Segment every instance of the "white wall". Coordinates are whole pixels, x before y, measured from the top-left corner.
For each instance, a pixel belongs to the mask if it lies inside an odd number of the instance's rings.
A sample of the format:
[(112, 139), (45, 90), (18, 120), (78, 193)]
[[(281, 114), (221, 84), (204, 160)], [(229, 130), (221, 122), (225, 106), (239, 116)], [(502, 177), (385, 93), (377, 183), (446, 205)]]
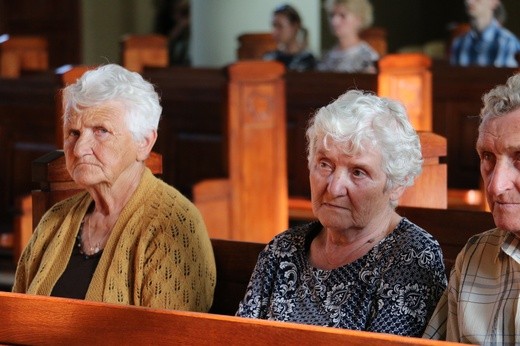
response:
[(289, 3), (297, 9), (302, 17), (303, 24), (309, 31), (309, 47), (318, 57), (320, 53), (320, 0), (295, 0), (288, 2), (281, 0), (191, 0), (192, 8), (191, 12), (192, 20), (191, 53), (193, 66), (220, 67), (236, 61), (236, 53), (238, 46), (238, 36), (243, 33), (250, 32), (271, 32), (271, 18), (273, 9), (282, 3)]

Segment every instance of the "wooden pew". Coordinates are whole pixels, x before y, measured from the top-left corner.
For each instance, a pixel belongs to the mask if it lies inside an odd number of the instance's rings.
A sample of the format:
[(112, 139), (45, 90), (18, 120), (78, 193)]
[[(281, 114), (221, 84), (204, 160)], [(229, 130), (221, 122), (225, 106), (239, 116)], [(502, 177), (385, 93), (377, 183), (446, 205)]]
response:
[(260, 33), (245, 33), (238, 36), (238, 40), (237, 57), (238, 60), (255, 60), (262, 59), (267, 52), (272, 51), (276, 49), (276, 43), (271, 33), (267, 32)]
[(16, 205), (18, 197), (29, 194), (32, 189), (30, 165), (33, 160), (50, 151), (56, 149), (55, 138), (55, 100), (59, 85), (52, 70), (40, 73), (24, 74), (17, 78), (0, 78), (0, 160), (1, 164), (0, 175), (0, 221), (12, 224), (13, 217), (17, 214)]
[(4, 34), (0, 36), (0, 77), (5, 78), (18, 78), (22, 73), (22, 71), (44, 71), (49, 68), (48, 49), (48, 45), (47, 41), (44, 37), (36, 36), (12, 35)]
[(452, 343), (378, 333), (363, 332), (341, 329), (271, 321), (250, 319), (201, 313), (154, 309), (131, 306), (116, 305), (60, 298), (27, 295), (11, 293), (0, 293), (0, 309), (4, 317), (0, 329), (0, 343), (5, 344), (72, 345), (143, 344), (166, 345), (266, 345), (280, 343), (287, 345), (345, 344), (362, 346), (367, 345), (388, 345), (392, 346), (413, 345), (456, 345)]
[(120, 43), (121, 45), (121, 60), (123, 66), (132, 71), (141, 73), (145, 67), (167, 67), (169, 63), (168, 44), (168, 39), (165, 35), (153, 34), (138, 35), (135, 34), (123, 36)]
[(405, 53), (401, 54), (394, 54), (388, 55), (379, 60), (378, 65), (379, 70), (378, 79), (378, 95), (399, 100), (406, 106), (409, 118), (414, 128), (418, 131), (432, 131), (432, 83), (430, 67), (431, 67), (431, 59), (424, 54), (416, 53)]
[(448, 143), (447, 163), (448, 167), (448, 187), (455, 189), (480, 189), (479, 159), (475, 149), (475, 145), (478, 133), (479, 115), (482, 104), (482, 95), (497, 85), (505, 83), (508, 78), (519, 70), (512, 68), (478, 67), (464, 67), (452, 66), (444, 61), (433, 61), (432, 70), (433, 105), (433, 131), (447, 139)]

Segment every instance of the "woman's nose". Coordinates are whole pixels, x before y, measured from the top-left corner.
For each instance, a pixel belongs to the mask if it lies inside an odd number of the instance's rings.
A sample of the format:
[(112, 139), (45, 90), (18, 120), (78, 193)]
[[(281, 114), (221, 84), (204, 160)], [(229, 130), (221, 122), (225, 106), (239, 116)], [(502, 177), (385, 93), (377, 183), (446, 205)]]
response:
[(74, 154), (79, 157), (92, 152), (92, 140), (91, 136), (87, 133), (83, 131), (77, 138), (76, 142), (74, 146)]
[(331, 174), (328, 186), (329, 193), (334, 196), (341, 196), (346, 195), (347, 191), (348, 181), (348, 174), (345, 172), (341, 171), (337, 171), (332, 174)]

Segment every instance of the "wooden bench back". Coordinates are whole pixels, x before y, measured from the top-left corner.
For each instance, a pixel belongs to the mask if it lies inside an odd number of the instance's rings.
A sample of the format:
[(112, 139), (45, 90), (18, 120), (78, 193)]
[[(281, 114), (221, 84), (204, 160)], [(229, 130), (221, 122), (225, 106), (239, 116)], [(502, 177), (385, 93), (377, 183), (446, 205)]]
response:
[(245, 33), (238, 36), (237, 60), (261, 60), (264, 54), (268, 52), (276, 49), (276, 43), (271, 33), (267, 32), (263, 33)]
[(132, 71), (142, 73), (145, 67), (167, 67), (169, 63), (168, 42), (168, 38), (165, 36), (157, 34), (148, 34), (144, 35), (125, 35), (121, 41), (121, 60), (123, 66)]
[(288, 225), (288, 198), (286, 156), (285, 86), (283, 75), (285, 68), (279, 62), (249, 61), (242, 61), (231, 65), (229, 69), (227, 125), (227, 135), (229, 158), (229, 178), (200, 182), (194, 188), (194, 201), (203, 215), (211, 237), (249, 241), (267, 242), (276, 234), (286, 229)]
[(418, 131), (426, 131), (431, 132), (433, 127), (432, 110), (432, 77), (430, 69), (432, 63), (430, 58), (424, 54), (418, 53), (402, 53), (400, 54), (392, 54), (384, 56), (379, 62), (378, 87), (378, 95), (400, 100), (406, 106), (408, 115), (413, 126)]
[(315, 326), (217, 315), (213, 314), (154, 309), (132, 306), (127, 306), (51, 297), (37, 296), (0, 292), (0, 309), (3, 319), (0, 329), (0, 344), (35, 345), (117, 345), (121, 344), (148, 345), (266, 345), (282, 343), (286, 345), (308, 345), (325, 344), (329, 345), (344, 344), (363, 346), (368, 345), (387, 345), (391, 346), (412, 345), (455, 345), (451, 343), (391, 335)]
[(44, 37), (36, 36), (9, 35), (5, 34), (0, 36), (0, 77), (5, 78), (16, 78), (20, 76), (23, 71), (44, 71), (49, 68), (48, 49), (48, 45), (47, 41)]

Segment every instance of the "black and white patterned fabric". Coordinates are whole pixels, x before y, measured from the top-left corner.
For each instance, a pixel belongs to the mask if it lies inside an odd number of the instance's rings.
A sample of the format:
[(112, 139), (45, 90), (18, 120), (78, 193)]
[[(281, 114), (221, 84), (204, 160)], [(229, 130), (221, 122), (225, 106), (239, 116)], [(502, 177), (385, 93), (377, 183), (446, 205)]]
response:
[(287, 230), (274, 238), (260, 254), (245, 295), (239, 306), (237, 316), (283, 321), (411, 336), (421, 336), (435, 307), (447, 284), (442, 254), (439, 243), (428, 233), (403, 217), (394, 231), (384, 238), (364, 256), (345, 266), (331, 270), (316, 269), (309, 264), (308, 255), (311, 241), (322, 229), (321, 223), (315, 222)]

